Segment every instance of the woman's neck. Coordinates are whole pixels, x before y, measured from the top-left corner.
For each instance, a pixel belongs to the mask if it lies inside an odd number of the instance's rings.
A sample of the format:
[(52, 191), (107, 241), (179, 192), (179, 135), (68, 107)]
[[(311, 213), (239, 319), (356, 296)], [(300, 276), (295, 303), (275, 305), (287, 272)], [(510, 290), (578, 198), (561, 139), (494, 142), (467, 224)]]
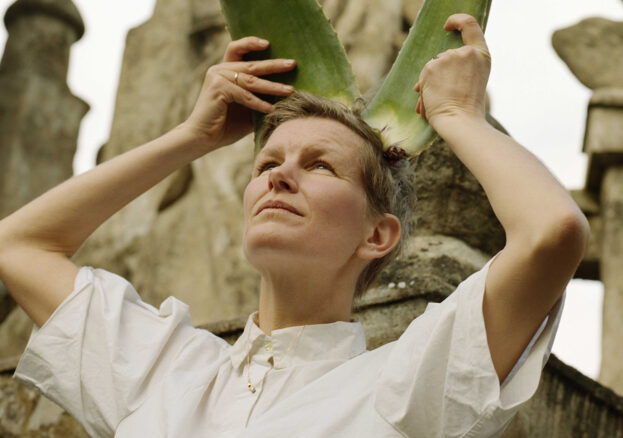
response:
[(352, 298), (356, 280), (352, 275), (317, 275), (312, 278), (295, 275), (263, 275), (261, 284), (259, 306), (259, 328), (269, 336), (273, 330), (287, 327), (328, 323), (339, 321), (350, 321)]

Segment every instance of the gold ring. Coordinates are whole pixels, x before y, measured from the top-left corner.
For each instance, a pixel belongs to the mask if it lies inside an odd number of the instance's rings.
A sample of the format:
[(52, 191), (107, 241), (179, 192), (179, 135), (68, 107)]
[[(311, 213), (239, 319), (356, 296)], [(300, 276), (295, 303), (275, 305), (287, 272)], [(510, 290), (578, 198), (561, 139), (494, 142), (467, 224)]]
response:
[(238, 80), (239, 72), (235, 72), (234, 78), (234, 82), (237, 86), (238, 84)]

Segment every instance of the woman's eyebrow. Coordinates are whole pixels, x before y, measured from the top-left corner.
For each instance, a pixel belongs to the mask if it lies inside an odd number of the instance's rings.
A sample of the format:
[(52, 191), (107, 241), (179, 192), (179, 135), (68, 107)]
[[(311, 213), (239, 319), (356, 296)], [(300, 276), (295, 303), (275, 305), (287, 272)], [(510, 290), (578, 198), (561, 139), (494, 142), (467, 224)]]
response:
[(260, 150), (256, 156), (255, 161), (256, 161), (264, 156), (274, 156), (278, 155), (278, 151), (275, 150), (275, 148), (266, 148), (267, 147), (260, 149)]
[(319, 142), (317, 143), (313, 143), (308, 145), (304, 147), (303, 154), (306, 155), (319, 155), (324, 154), (339, 155), (339, 149), (331, 142)]

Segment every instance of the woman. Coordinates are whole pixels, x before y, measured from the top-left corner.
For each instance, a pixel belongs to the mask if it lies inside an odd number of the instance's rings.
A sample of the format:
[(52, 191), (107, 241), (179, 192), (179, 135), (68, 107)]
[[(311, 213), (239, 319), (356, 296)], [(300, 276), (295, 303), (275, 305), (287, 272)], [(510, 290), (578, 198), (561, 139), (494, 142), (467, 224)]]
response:
[[(274, 108), (251, 93), (289, 96), (293, 89), (258, 77), (293, 69), (293, 60), (241, 61), (244, 53), (267, 48), (268, 42), (250, 37), (230, 43), (223, 63), (209, 69), (195, 108), (187, 121), (163, 136), (65, 182), (0, 222), (0, 278), (37, 326), (15, 375), (33, 385), (72, 413), (93, 436), (278, 437), (499, 436), (517, 408), (534, 393), (555, 332), (563, 291), (582, 257), (588, 237), (588, 224), (566, 191), (536, 158), (509, 138), (490, 127), (484, 119), (484, 95), (491, 61), (478, 22), (468, 15), (452, 15), (444, 29), (461, 31), (466, 46), (445, 52), (426, 65), (414, 89), (421, 94), (416, 111), (424, 116), (481, 183), (507, 235), (506, 246), (480, 271), (470, 277), (442, 304), (430, 305), (422, 316), (414, 320), (398, 341), (368, 352), (360, 323), (349, 322), (353, 294), (367, 284), (362, 273), (392, 253), (401, 239), (401, 213), (392, 210), (400, 201), (375, 202), (365, 177), (365, 154), (380, 153), (357, 122), (345, 122), (330, 111), (298, 117), (266, 117), (272, 123), (244, 198), (245, 220), (244, 250), (248, 259), (262, 274), (259, 311), (250, 315), (243, 334), (233, 347), (206, 331), (191, 327), (187, 306), (169, 297), (158, 310), (142, 302), (126, 280), (104, 271), (76, 267), (69, 259), (93, 230), (115, 212), (176, 169), (217, 148), (231, 143), (250, 131), (249, 108), (271, 114)], [(386, 165), (396, 167), (395, 156)]]

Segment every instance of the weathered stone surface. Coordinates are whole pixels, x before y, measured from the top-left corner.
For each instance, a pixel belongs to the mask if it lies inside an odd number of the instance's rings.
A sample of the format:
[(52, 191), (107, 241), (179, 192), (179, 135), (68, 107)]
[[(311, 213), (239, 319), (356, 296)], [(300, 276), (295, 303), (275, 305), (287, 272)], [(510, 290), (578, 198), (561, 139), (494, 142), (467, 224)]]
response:
[(402, 4), (402, 8), (403, 16), (405, 20), (405, 24), (411, 25), (415, 20), (425, 0), (403, 0)]
[(612, 392), (561, 361), (552, 355), (544, 371), (541, 383), (535, 395), (518, 413), (502, 436), (506, 438), (623, 438), (623, 399)]
[[(7, 11), (5, 18), (8, 33), (8, 37), (0, 66), (0, 220), (34, 198), (72, 175), (72, 162), (75, 151), (80, 122), (89, 106), (70, 92), (66, 80), (71, 45), (84, 34), (84, 26), (76, 8), (70, 0), (18, 0)], [(0, 363), (5, 363), (23, 348), (23, 341), (29, 330), (19, 317), (13, 317), (0, 327)], [(4, 285), (0, 282), (0, 324), (12, 310), (15, 315), (19, 314)]]
[(585, 190), (572, 190), (570, 193), (573, 198), (589, 221), (590, 229), (590, 235), (587, 249), (583, 259), (574, 276), (578, 278), (590, 280), (600, 280), (599, 265), (599, 261), (601, 253), (602, 226), (600, 206), (596, 197), (592, 194)]
[(353, 317), (362, 323), (366, 334), (368, 349), (372, 349), (398, 338), (413, 319), (424, 311), (428, 302), (441, 302), (454, 291), (460, 282), (479, 269), (487, 262), (490, 256), (469, 246), (459, 239), (440, 235), (418, 236), (411, 239), (407, 250), (382, 273), (371, 290), (367, 291), (355, 304)]
[(32, 321), (20, 307), (15, 307), (14, 309), (0, 326), (0, 372), (13, 368), (16, 366), (20, 356), (25, 348), (33, 326)]
[(80, 122), (88, 108), (87, 104), (71, 94), (66, 83), (70, 47), (82, 33), (75, 22), (80, 17), (71, 13), (72, 9), (77, 14), (71, 1), (52, 1), (19, 0), (8, 9), (6, 19), (8, 37), (0, 68), (0, 172), (0, 219), (72, 174), (72, 163)]
[(457, 237), (488, 254), (495, 254), (505, 245), (505, 234), (493, 212), (482, 188), (470, 171), (463, 165), (444, 142), (439, 141), (417, 157), (415, 162), (417, 195), (416, 215), (418, 221), (415, 234), (440, 234)]
[(573, 26), (553, 32), (552, 41), (553, 47), (561, 58), (569, 67), (574, 74), (583, 84), (592, 89), (607, 87), (623, 87), (623, 53), (621, 49), (623, 45), (623, 22), (617, 22), (602, 18), (595, 17), (585, 19)]
[(402, 41), (402, 0), (385, 0), (382, 7), (378, 7), (378, 0), (361, 0), (357, 1), (341, 0), (325, 0), (322, 4), (326, 15), (328, 16), (348, 54), (360, 90), (364, 93), (369, 89), (374, 89), (380, 85), (380, 80), (389, 70)]
[(621, 140), (623, 137), (623, 87), (621, 88), (604, 88), (596, 90), (590, 100), (588, 108), (587, 123), (584, 141), (584, 152), (593, 154), (616, 153), (623, 156), (623, 143)]
[(594, 206), (581, 205), (589, 218), (592, 234), (586, 256), (577, 274), (586, 278), (601, 279), (604, 284), (604, 294), (602, 344), (602, 356), (600, 381), (610, 386), (619, 393), (623, 393), (623, 344), (620, 338), (623, 323), (620, 315), (623, 308), (623, 278), (621, 267), (623, 256), (623, 132), (623, 33), (623, 22), (616, 22), (600, 18), (591, 18), (582, 21), (576, 25), (556, 32), (552, 39), (554, 48), (581, 82), (595, 90), (589, 104), (583, 150), (589, 154), (588, 172), (584, 192), (598, 199), (599, 213), (595, 212)]
[(10, 380), (10, 376), (4, 374), (0, 374), (0, 431), (2, 431), (2, 436), (9, 435), (15, 436), (20, 434), (24, 429), (33, 408), (34, 401), (38, 396), (33, 392), (27, 390), (25, 386), (21, 385), (17, 385), (14, 381)]
[(589, 156), (589, 161), (586, 184), (586, 190), (598, 196), (605, 170), (610, 166), (623, 164), (623, 88), (603, 88), (595, 91), (589, 103), (583, 149)]
[(623, 343), (621, 337), (623, 330), (623, 319), (621, 315), (623, 307), (623, 271), (622, 267), (623, 251), (623, 166), (608, 168), (603, 182), (601, 199), (602, 203), (602, 216), (603, 228), (601, 254), (601, 276), (604, 286), (603, 324), (602, 337), (602, 359), (599, 380), (623, 396)]
[(592, 216), (600, 214), (600, 207), (598, 198), (592, 194), (581, 189), (579, 190), (571, 190), (570, 194), (578, 206), (586, 216)]
[[(4, 19), (5, 24), (7, 28), (15, 21), (26, 15), (47, 15), (55, 18), (63, 22), (75, 31), (76, 39), (80, 39), (83, 35), (85, 30), (84, 23), (78, 10), (71, 0), (18, 0), (7, 10)], [(55, 60), (60, 63), (57, 65), (67, 67), (67, 63), (62, 58)]]
[(2, 282), (0, 280), (0, 322), (4, 321), (4, 320), (13, 309), (17, 305), (9, 294), (8, 291)]
[(25, 386), (12, 378), (10, 374), (0, 374), (0, 437), (7, 438), (90, 438), (79, 423), (67, 413), (48, 399), (39, 395), (36, 391)]

